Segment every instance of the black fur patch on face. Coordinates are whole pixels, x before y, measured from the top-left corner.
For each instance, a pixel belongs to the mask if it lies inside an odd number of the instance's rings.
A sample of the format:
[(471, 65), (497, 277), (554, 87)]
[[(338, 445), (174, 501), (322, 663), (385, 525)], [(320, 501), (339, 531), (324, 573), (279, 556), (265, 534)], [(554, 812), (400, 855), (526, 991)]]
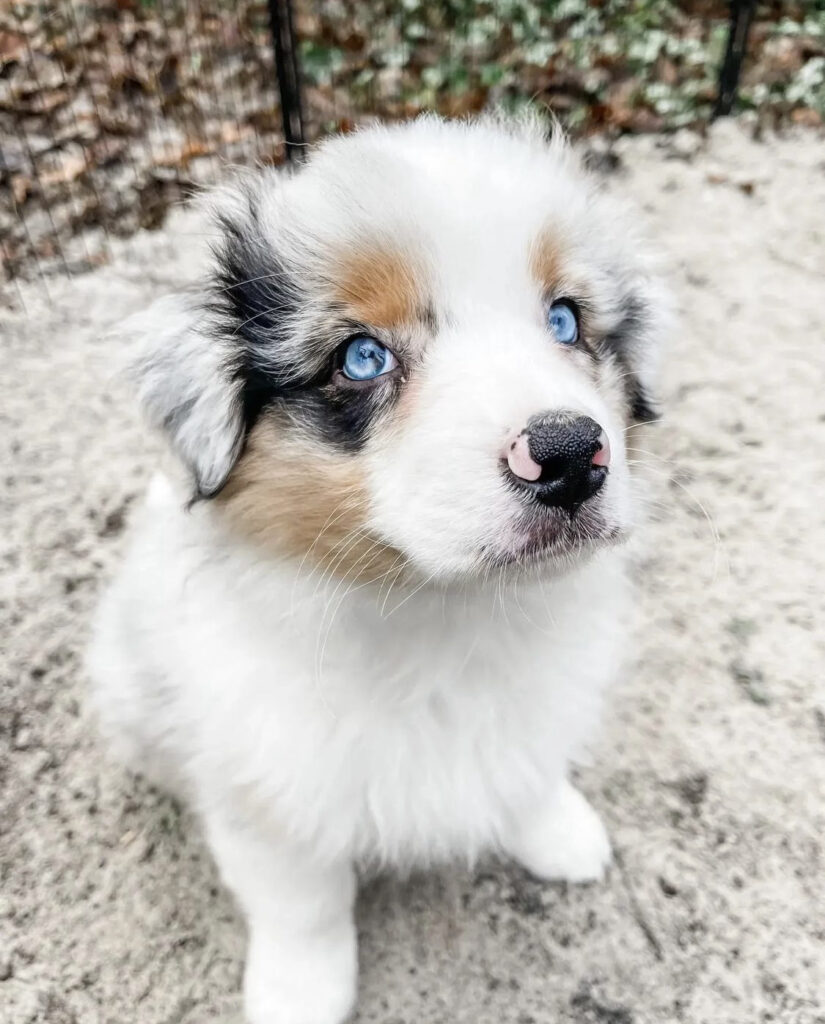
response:
[(339, 385), (334, 377), (325, 383), (292, 392), (284, 402), (284, 407), (289, 416), (308, 433), (343, 451), (352, 453), (360, 450), (366, 441), (371, 427), (382, 414), (392, 406), (399, 390), (398, 378), (387, 375), (387, 379), (379, 379), (368, 387), (353, 388)]
[(241, 220), (221, 213), (218, 226), (224, 231), (222, 241), (214, 250), (215, 265), (211, 311), (217, 316), (218, 324), (237, 345), (231, 372), (242, 381), (241, 396), (245, 434), (249, 433), (263, 409), (284, 393), (286, 380), (290, 379), (289, 368), (278, 359), (288, 335), (289, 323), (300, 307), (301, 297), (296, 282), (263, 234), (255, 195), (250, 190), (246, 194), (247, 207)]
[(646, 392), (635, 370), (635, 356), (639, 354), (640, 340), (649, 328), (649, 312), (643, 301), (633, 294), (624, 299), (621, 319), (616, 327), (602, 339), (602, 348), (610, 354), (617, 362), (623, 375), (622, 382), (631, 416), (636, 422), (646, 422), (658, 419), (659, 415), (654, 403)]
[(307, 301), (295, 274), (263, 234), (255, 193), (248, 191), (243, 218), (221, 215), (222, 242), (214, 249), (215, 265), (211, 311), (220, 329), (237, 344), (228, 371), (240, 380), (244, 437), (248, 435), (266, 408), (279, 408), (305, 431), (346, 452), (360, 450), (376, 417), (391, 404), (399, 388), (397, 379), (378, 382), (372, 387), (350, 388), (337, 385), (332, 361), (312, 376), (298, 374), (288, 354), (297, 316)]
[(634, 388), (630, 388), (628, 383), (627, 387), (631, 410), (631, 415), (636, 422), (653, 422), (659, 419), (661, 415), (660, 411), (653, 403), (645, 390), (636, 379)]

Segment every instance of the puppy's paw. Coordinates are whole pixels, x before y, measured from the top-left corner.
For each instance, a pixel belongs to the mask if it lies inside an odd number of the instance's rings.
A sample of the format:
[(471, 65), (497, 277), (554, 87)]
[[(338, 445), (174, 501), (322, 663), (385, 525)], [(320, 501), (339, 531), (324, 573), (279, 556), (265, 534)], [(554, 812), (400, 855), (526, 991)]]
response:
[(309, 939), (299, 936), (268, 936), (259, 934), (252, 936), (245, 975), (245, 1014), (249, 1024), (343, 1024), (353, 1011), (356, 997), (356, 975), (357, 969), (354, 936), (316, 935)]
[(599, 816), (582, 795), (565, 779), (547, 803), (532, 819), (522, 822), (509, 851), (532, 874), (544, 880), (564, 880), (576, 883), (601, 880), (611, 860), (611, 846), (606, 830)]

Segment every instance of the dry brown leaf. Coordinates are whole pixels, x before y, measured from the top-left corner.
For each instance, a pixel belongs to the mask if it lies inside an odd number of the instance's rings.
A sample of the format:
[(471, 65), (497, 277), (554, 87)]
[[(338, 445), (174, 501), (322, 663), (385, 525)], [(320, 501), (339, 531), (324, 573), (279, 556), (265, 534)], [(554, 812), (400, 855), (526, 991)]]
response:
[(823, 123), (823, 119), (819, 112), (810, 108), (798, 108), (791, 111), (790, 115), (791, 119), (794, 123), (802, 126), (815, 128), (820, 127)]
[(11, 176), (11, 189), (15, 204), (20, 206), (25, 202), (32, 190), (32, 181), (27, 175), (21, 174), (16, 174)]
[(76, 154), (66, 154), (59, 165), (51, 170), (40, 172), (40, 182), (43, 187), (57, 184), (67, 184), (77, 179), (86, 169), (86, 157)]
[(0, 60), (5, 61), (17, 61), (22, 60), (26, 50), (26, 37), (16, 32), (8, 30), (0, 30)]

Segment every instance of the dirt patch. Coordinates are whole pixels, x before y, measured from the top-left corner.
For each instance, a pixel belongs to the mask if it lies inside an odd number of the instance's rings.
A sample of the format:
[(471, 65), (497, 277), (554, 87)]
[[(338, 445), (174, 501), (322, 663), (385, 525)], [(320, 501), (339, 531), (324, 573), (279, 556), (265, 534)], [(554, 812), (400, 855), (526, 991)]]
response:
[[(823, 730), (825, 527), (815, 492), (825, 440), (823, 261), (825, 186), (822, 137), (811, 132), (757, 143), (731, 124), (719, 125), (708, 142), (652, 138), (620, 142), (612, 185), (634, 194), (666, 252), (683, 322), (666, 368), (666, 417), (655, 439), (653, 521), (639, 571), (641, 609), (637, 660), (616, 697), (583, 786), (608, 819), (620, 858), (604, 886), (539, 886), (511, 867), (485, 864), (475, 875), (456, 870), (372, 883), (361, 897), (362, 981), (360, 1024), (542, 1024), (589, 1021), (642, 1024), (766, 1021), (806, 1024), (822, 1021), (825, 963), (821, 836), (825, 833)], [(96, 595), (116, 563), (130, 504), (141, 490), (154, 456), (112, 374), (112, 345), (103, 338), (113, 321), (192, 275), (202, 240), (199, 223), (180, 213), (161, 231), (117, 243), (113, 265), (73, 280), (53, 279), (48, 302), (41, 287), (22, 286), (26, 312), (3, 314), (0, 371), (2, 638), (0, 660), (0, 1020), (5, 1024), (187, 1024), (237, 1021), (244, 931), (192, 822), (173, 802), (107, 762), (84, 713), (81, 653)], [(771, 701), (755, 700), (749, 689), (757, 678)]]

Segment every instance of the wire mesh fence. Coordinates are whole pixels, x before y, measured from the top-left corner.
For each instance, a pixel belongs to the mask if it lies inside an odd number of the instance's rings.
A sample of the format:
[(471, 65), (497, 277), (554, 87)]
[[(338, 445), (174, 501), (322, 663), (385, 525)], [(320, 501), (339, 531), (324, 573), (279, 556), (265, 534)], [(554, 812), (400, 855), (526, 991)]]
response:
[(19, 274), (36, 259), (45, 269), (78, 270), (106, 259), (107, 237), (158, 225), (171, 203), (219, 177), (226, 162), (271, 162), (283, 159), (283, 143), (266, 4), (239, 2), (192, 3), (187, 0), (159, 0), (141, 5), (73, 0), (52, 0), (47, 4), (14, 3), (0, 26), (0, 44), (6, 72), (0, 79), (0, 176), (0, 224), (7, 275)]
[(400, 119), (430, 108), (451, 116), (536, 102), (550, 109), (572, 133), (647, 131), (706, 123), (721, 102), (718, 75), (727, 43), (724, 103), (731, 104), (749, 27), (760, 51), (752, 81), (745, 77), (744, 104), (815, 124), (825, 110), (825, 0), (804, 3), (698, 0), (677, 4), (662, 0), (439, 0), (203, 0), (9, 0), (0, 11), (0, 248), (6, 277), (81, 271), (107, 260), (109, 238), (160, 225), (170, 206), (222, 177), (228, 164), (281, 163), (286, 157), (282, 94), (287, 137), (293, 144), (376, 117)]

